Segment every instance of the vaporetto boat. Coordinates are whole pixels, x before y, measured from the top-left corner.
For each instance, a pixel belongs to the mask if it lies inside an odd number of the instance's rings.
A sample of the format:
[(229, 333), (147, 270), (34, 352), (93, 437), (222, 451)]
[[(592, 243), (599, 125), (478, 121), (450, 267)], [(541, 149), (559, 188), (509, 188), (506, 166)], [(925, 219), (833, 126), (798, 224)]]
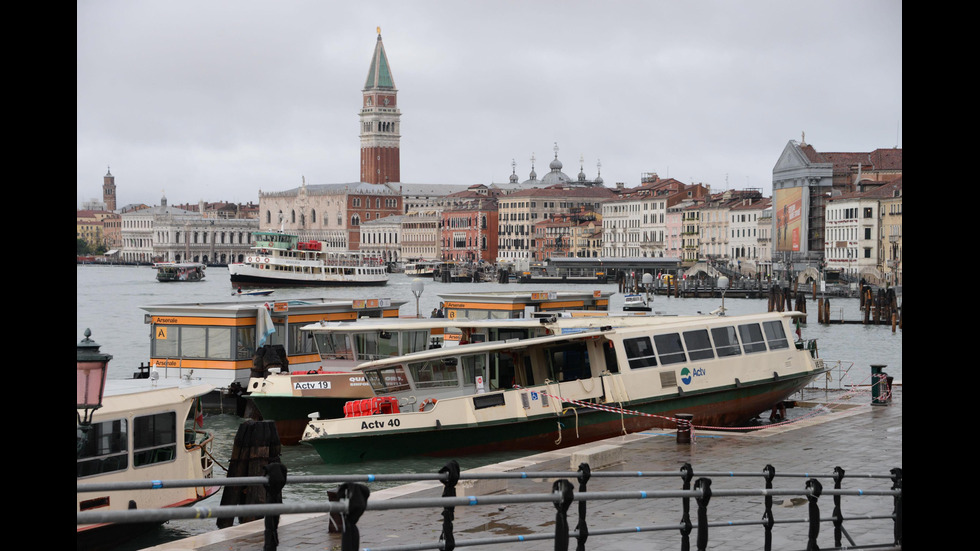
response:
[(253, 248), (243, 263), (233, 263), (228, 265), (231, 283), (235, 285), (290, 286), (366, 286), (385, 285), (389, 278), (387, 268), (382, 257), (372, 254), (345, 251), (339, 252), (325, 251), (321, 241), (300, 241), (298, 236), (280, 232), (261, 231), (253, 233)]
[[(112, 489), (112, 484), (166, 480), (199, 480), (213, 478), (213, 461), (211, 451), (213, 432), (195, 424), (195, 418), (189, 415), (198, 399), (215, 388), (207, 384), (186, 385), (176, 381), (126, 380), (108, 380), (102, 407), (95, 411), (90, 425), (77, 424), (77, 512), (107, 512), (131, 509), (156, 509), (190, 506), (215, 494), (220, 486), (174, 487), (135, 489)], [(156, 522), (78, 524), (77, 529), (77, 549), (108, 549), (164, 522)], [(104, 485), (100, 489), (82, 490), (94, 484)]]
[(380, 399), (349, 410), (348, 417), (309, 421), (301, 441), (312, 446), (326, 463), (341, 463), (419, 455), (456, 456), (505, 450), (549, 450), (657, 427), (675, 428), (674, 414), (690, 413), (696, 426), (741, 426), (792, 395), (826, 370), (815, 356), (816, 345), (790, 340), (793, 312), (739, 316), (648, 317), (649, 323), (619, 327), (605, 326), (573, 333), (460, 345), (365, 363), (357, 367)]

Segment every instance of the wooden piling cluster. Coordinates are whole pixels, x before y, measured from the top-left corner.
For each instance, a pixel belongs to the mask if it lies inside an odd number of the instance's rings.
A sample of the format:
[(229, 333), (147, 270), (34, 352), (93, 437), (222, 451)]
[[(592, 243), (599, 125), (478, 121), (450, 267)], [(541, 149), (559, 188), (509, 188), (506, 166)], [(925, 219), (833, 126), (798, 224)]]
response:
[(794, 310), (806, 314), (806, 299), (805, 294), (797, 290), (790, 289), (789, 287), (783, 288), (778, 285), (774, 285), (769, 289), (768, 304), (768, 311), (771, 312), (775, 311), (780, 312)]
[(876, 293), (870, 286), (866, 285), (862, 287), (860, 298), (861, 302), (861, 310), (863, 314), (863, 323), (878, 325), (891, 324), (893, 332), (897, 326), (901, 328), (901, 309), (898, 305), (897, 298), (893, 288), (879, 288)]
[[(280, 461), (281, 445), (274, 421), (262, 421), (246, 420), (240, 425), (235, 437), (227, 477), (243, 477), (266, 476), (266, 466), (271, 463)], [(264, 504), (269, 502), (266, 489), (262, 486), (224, 486), (220, 505), (241, 505)], [(225, 528), (233, 525), (235, 518), (218, 518), (217, 523), (218, 528)], [(263, 517), (239, 517), (239, 523), (246, 523)]]

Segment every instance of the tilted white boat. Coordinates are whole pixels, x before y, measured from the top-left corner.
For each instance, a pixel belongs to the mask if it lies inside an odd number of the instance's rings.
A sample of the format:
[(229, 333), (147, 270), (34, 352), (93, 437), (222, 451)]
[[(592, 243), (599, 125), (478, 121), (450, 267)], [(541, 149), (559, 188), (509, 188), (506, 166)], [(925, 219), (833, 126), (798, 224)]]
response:
[(329, 286), (362, 286), (385, 285), (388, 280), (388, 270), (381, 256), (357, 252), (333, 252), (325, 251), (320, 241), (299, 241), (298, 236), (280, 232), (261, 231), (253, 233), (252, 253), (248, 255), (243, 263), (233, 263), (228, 265), (232, 285)]
[[(212, 478), (213, 462), (211, 455), (213, 433), (195, 425), (195, 420), (188, 417), (199, 397), (213, 390), (211, 385), (178, 386), (175, 382), (141, 380), (108, 380), (102, 407), (95, 411), (90, 426), (77, 425), (77, 482), (80, 488), (87, 484), (173, 480), (195, 480)], [(77, 491), (77, 512), (155, 509), (190, 506), (216, 493), (217, 485), (185, 488), (164, 487), (156, 489)], [(77, 549), (101, 549), (121, 543), (161, 523), (116, 523), (77, 525)]]
[(649, 323), (619, 327), (606, 326), (574, 333), (461, 345), (374, 361), (358, 366), (379, 399), (350, 408), (345, 418), (311, 420), (301, 440), (313, 447), (327, 464), (418, 455), (456, 456), (502, 450), (548, 450), (656, 427), (675, 428), (674, 413), (692, 413), (694, 425), (738, 426), (780, 403), (824, 371), (822, 362), (813, 357), (810, 346), (790, 341), (792, 313), (772, 313), (743, 316), (639, 317)]

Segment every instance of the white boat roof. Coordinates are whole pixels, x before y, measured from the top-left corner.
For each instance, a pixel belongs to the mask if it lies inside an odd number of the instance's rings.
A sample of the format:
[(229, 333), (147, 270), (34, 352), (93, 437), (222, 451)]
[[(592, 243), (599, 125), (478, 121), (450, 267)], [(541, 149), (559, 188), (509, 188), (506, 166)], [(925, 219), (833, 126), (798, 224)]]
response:
[(439, 328), (445, 329), (518, 328), (528, 328), (546, 326), (554, 330), (599, 328), (605, 326), (621, 327), (675, 323), (687, 319), (699, 319), (715, 317), (708, 315), (686, 316), (638, 315), (634, 314), (592, 315), (561, 317), (557, 311), (555, 317), (528, 318), (476, 319), (454, 318), (368, 318), (351, 321), (318, 322), (301, 327), (302, 331), (320, 332), (389, 330), (387, 331), (408, 330), (417, 330)]
[[(596, 336), (612, 334), (623, 331), (631, 334), (638, 329), (669, 325), (681, 328), (706, 322), (730, 323), (735, 324), (776, 317), (795, 317), (803, 314), (793, 312), (768, 312), (729, 317), (709, 315), (674, 317), (652, 316), (622, 316), (617, 318), (625, 321), (635, 318), (637, 322), (618, 326), (610, 321), (610, 317), (584, 318), (560, 318), (563, 322), (577, 320), (588, 323), (569, 327), (556, 322), (556, 326), (562, 330), (562, 334), (482, 343), (461, 344), (457, 346), (421, 351), (365, 363), (353, 368), (358, 371), (409, 362), (423, 361), (437, 358), (496, 351), (504, 349), (517, 350), (537, 345), (591, 338)], [(479, 320), (485, 325), (499, 327), (502, 320)], [(461, 320), (445, 320), (451, 326), (460, 327)], [(419, 320), (442, 322), (441, 319)], [(524, 318), (516, 321), (537, 321)], [(432, 327), (432, 325), (420, 325), (419, 327)]]
[(215, 386), (210, 384), (192, 383), (172, 378), (162, 378), (156, 381), (149, 379), (107, 379), (102, 408), (96, 409), (95, 417), (118, 416), (134, 410), (144, 410), (161, 409), (175, 406), (195, 397), (204, 395), (214, 390)]
[(497, 342), (462, 344), (458, 346), (421, 351), (365, 363), (352, 368), (357, 371), (372, 369), (410, 362), (416, 362), (445, 357), (451, 357), (503, 350), (514, 350), (527, 348), (531, 346), (561, 342), (567, 342), (592, 338), (615, 330), (611, 329), (607, 331), (598, 330), (581, 332), (571, 334), (553, 335), (521, 339), (516, 338)]

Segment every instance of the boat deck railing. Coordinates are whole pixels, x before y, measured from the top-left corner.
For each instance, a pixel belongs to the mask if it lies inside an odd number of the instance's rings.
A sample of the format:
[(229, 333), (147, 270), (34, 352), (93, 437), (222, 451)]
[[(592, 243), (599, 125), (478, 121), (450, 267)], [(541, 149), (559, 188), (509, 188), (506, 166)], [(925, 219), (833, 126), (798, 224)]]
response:
[[(592, 471), (585, 462), (575, 472), (555, 471), (476, 473), (461, 472), (455, 459), (434, 473), (292, 476), (287, 479), (285, 467), (275, 462), (267, 466), (268, 476), (127, 483), (76, 484), (79, 492), (209, 486), (252, 486), (265, 488), (266, 504), (77, 513), (77, 524), (148, 522), (161, 522), (174, 519), (265, 518), (265, 549), (275, 549), (278, 542), (278, 516), (292, 514), (331, 513), (331, 531), (341, 532), (342, 551), (359, 550), (361, 531), (375, 530), (367, 511), (431, 508), (442, 509), (439, 540), (411, 545), (371, 547), (373, 551), (401, 551), (499, 544), (507, 547), (519, 542), (555, 540), (555, 549), (567, 550), (572, 537), (578, 541), (577, 549), (584, 550), (587, 539), (600, 549), (605, 536), (635, 537), (639, 546), (645, 533), (676, 531), (681, 549), (703, 549), (725, 543), (730, 527), (757, 527), (760, 549), (772, 550), (774, 525), (798, 525), (806, 533), (807, 549), (817, 549), (817, 537), (824, 526), (832, 530), (835, 548), (853, 548), (859, 545), (847, 530), (862, 522), (883, 522), (889, 524), (864, 533), (876, 538), (889, 533), (888, 542), (860, 542), (860, 548), (902, 549), (902, 469), (893, 467), (888, 474), (846, 474), (839, 466), (831, 473), (777, 473), (773, 465), (767, 465), (759, 472), (696, 472), (688, 463), (675, 472)], [(453, 523), (455, 507), (505, 506), (513, 504), (552, 506), (556, 509), (554, 530), (517, 536), (456, 539)], [(682, 514), (677, 521), (643, 526), (589, 526), (588, 501), (647, 500), (680, 500)], [(555, 479), (550, 492), (457, 496), (457, 484), (463, 480), (495, 480), (519, 481)], [(372, 500), (367, 482), (439, 481), (444, 485), (442, 496)], [(287, 484), (338, 484), (336, 501), (290, 504), (281, 503), (282, 488)], [(589, 491), (587, 484), (613, 477), (676, 479), (678, 488), (622, 491)], [(773, 497), (785, 497), (809, 505), (805, 518), (775, 520), (774, 507)], [(737, 500), (746, 501), (737, 518), (707, 520), (712, 500), (729, 506)], [(861, 503), (861, 512), (883, 510), (876, 514), (857, 514), (843, 509), (841, 497), (867, 499), (878, 497), (872, 504)], [(760, 488), (721, 488), (725, 481), (748, 477), (761, 478)], [(880, 489), (845, 488), (845, 479), (878, 480)], [(577, 524), (571, 528), (568, 509), (577, 502)], [(775, 480), (803, 480), (775, 487)], [(826, 499), (832, 500), (832, 513), (826, 515)], [(762, 510), (751, 511), (762, 497)]]

